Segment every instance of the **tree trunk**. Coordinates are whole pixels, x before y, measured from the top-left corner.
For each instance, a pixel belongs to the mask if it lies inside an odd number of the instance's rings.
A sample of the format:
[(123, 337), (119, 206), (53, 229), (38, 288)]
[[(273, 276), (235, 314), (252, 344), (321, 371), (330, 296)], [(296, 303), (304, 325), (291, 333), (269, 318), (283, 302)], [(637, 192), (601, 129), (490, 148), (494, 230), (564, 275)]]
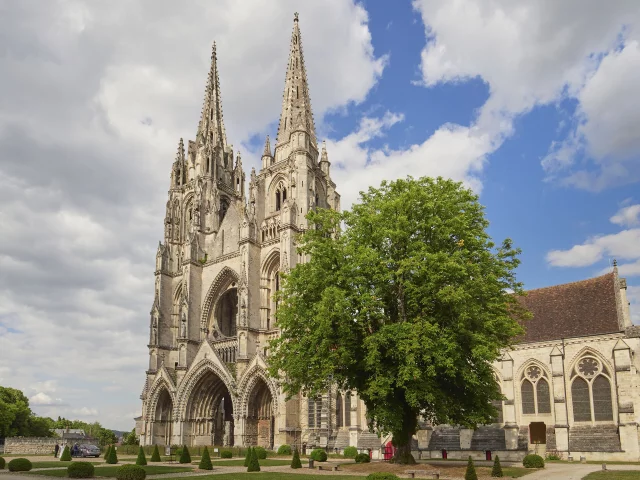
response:
[(394, 456), (390, 461), (392, 463), (414, 465), (416, 462), (411, 453), (411, 442), (414, 434), (417, 430), (417, 412), (407, 407), (404, 412), (403, 427), (401, 431), (393, 431), (392, 443), (396, 450)]
[(396, 446), (394, 457), (389, 461), (392, 463), (412, 465), (417, 463), (411, 453), (411, 443), (410, 441), (404, 445), (400, 445)]

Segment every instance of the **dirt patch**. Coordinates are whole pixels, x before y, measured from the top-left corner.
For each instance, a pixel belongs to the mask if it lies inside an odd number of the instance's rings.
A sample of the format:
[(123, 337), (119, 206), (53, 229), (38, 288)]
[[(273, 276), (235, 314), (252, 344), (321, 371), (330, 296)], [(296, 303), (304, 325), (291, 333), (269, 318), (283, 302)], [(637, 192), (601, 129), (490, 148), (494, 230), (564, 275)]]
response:
[[(407, 476), (405, 471), (412, 470), (416, 470), (425, 471), (429, 473), (440, 472), (440, 479), (453, 480), (464, 480), (466, 466), (440, 465), (419, 464), (411, 466), (401, 465), (397, 465), (386, 462), (374, 462), (362, 464), (353, 464), (341, 465), (340, 469), (349, 472), (369, 473), (378, 472), (393, 473), (397, 475)], [(479, 480), (491, 480), (491, 467), (475, 467)], [(429, 478), (429, 476), (425, 477), (421, 478)]]

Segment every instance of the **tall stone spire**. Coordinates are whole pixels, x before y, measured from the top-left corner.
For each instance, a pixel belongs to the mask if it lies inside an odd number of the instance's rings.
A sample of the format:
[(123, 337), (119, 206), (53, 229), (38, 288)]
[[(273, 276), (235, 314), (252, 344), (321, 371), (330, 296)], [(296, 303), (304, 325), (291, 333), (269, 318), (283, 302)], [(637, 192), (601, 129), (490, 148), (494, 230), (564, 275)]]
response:
[(198, 128), (197, 142), (201, 142), (205, 145), (210, 142), (212, 146), (219, 145), (225, 148), (227, 144), (226, 133), (223, 121), (223, 114), (221, 100), (220, 82), (218, 73), (217, 60), (216, 43), (214, 42), (212, 47), (211, 64), (204, 96), (201, 118)]
[(301, 36), (299, 26), (298, 13), (295, 13), (293, 30), (291, 40), (289, 60), (285, 81), (282, 109), (276, 143), (276, 147), (288, 142), (292, 132), (300, 129), (306, 131), (310, 136), (312, 144), (316, 145), (315, 127), (312, 113), (302, 46)]

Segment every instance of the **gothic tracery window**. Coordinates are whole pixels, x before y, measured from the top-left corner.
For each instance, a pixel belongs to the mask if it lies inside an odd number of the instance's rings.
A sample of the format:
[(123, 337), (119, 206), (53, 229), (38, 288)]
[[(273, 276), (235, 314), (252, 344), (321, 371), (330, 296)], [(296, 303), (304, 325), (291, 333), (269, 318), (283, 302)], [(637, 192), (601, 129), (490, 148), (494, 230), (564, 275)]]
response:
[(336, 426), (338, 427), (342, 427), (343, 425), (343, 420), (342, 397), (339, 391), (336, 397)]
[(580, 360), (570, 376), (573, 380), (571, 387), (573, 413), (574, 421), (578, 422), (613, 421), (613, 410), (610, 375), (606, 367), (594, 357), (586, 356)]
[(521, 380), (521, 405), (523, 414), (551, 414), (550, 385), (546, 373), (543, 369), (536, 365), (531, 365), (524, 370)]
[(314, 398), (308, 398), (308, 428), (319, 428), (321, 425), (321, 418), (322, 402), (321, 398), (312, 399)]

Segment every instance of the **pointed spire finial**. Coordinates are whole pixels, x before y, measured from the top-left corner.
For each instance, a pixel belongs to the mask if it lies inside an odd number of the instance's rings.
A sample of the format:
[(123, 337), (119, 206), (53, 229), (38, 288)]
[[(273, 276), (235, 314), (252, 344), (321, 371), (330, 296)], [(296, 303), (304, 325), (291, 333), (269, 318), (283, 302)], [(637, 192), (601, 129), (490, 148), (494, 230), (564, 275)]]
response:
[(185, 157), (185, 155), (184, 142), (182, 136), (179, 140), (179, 143), (176, 156), (176, 160), (180, 162), (184, 161)]
[(617, 259), (614, 258), (613, 261), (613, 267), (616, 268), (617, 268)]
[(270, 139), (268, 134), (266, 137), (266, 139), (263, 154), (263, 156), (267, 156), (271, 157), (272, 155), (271, 156)]
[(198, 127), (198, 141), (205, 142), (213, 141), (217, 145), (222, 145), (223, 149), (226, 144), (226, 133), (224, 125), (221, 98), (220, 84), (217, 63), (217, 46), (215, 40), (212, 46), (210, 71), (208, 75), (200, 121)]
[(294, 22), (298, 22), (299, 18), (299, 16), (298, 12), (295, 12), (294, 15)]

